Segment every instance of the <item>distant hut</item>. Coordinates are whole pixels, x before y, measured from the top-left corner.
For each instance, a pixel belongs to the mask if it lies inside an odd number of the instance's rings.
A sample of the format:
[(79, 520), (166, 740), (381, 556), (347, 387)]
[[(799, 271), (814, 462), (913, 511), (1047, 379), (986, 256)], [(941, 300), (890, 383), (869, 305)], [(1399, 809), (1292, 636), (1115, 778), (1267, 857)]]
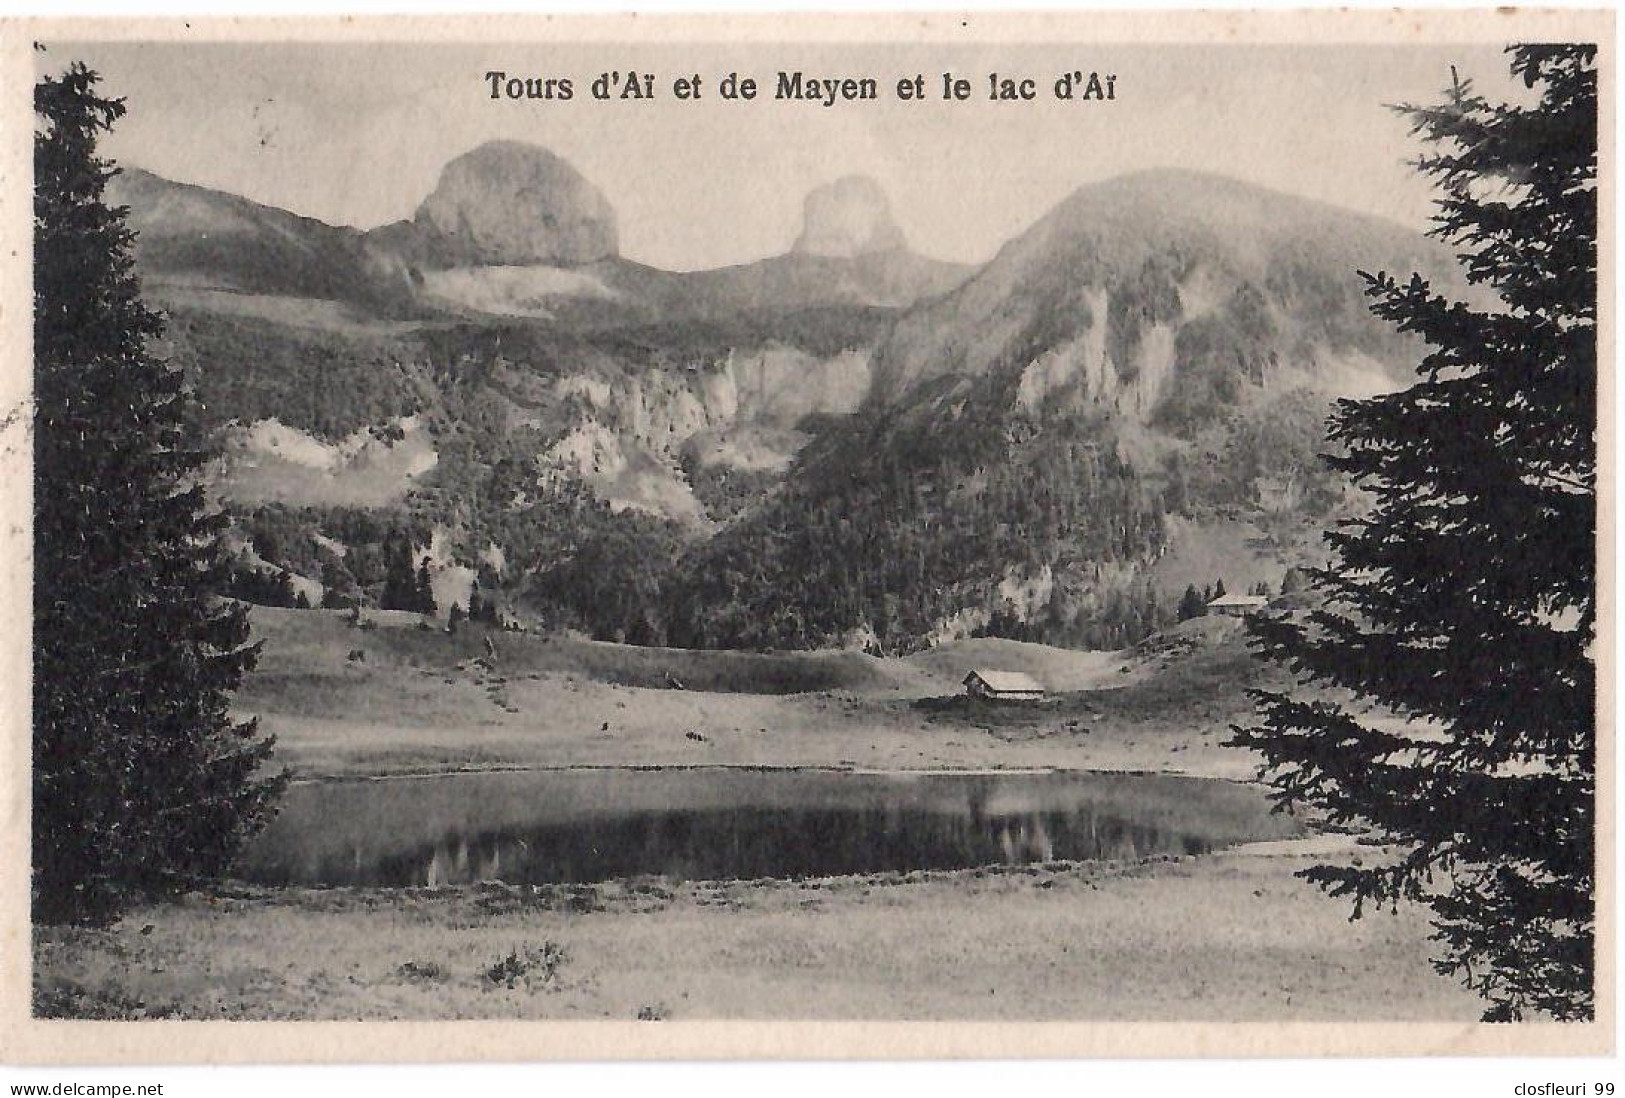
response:
[(1045, 689), (1038, 681), (1025, 673), (984, 669), (972, 669), (963, 680), (968, 695), (985, 699), (1003, 701), (1028, 700), (1039, 700), (1044, 697)]
[(1268, 598), (1256, 595), (1239, 595), (1227, 594), (1209, 601), (1206, 608), (1206, 614), (1237, 617), (1247, 617), (1261, 612), (1268, 606)]

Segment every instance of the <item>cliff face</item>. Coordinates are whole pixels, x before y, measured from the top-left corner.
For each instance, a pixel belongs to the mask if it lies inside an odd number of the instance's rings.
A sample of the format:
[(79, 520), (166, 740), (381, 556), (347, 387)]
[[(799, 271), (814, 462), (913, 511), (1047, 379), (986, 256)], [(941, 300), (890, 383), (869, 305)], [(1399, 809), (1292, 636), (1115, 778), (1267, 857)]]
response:
[(902, 249), (906, 246), (902, 232), (893, 219), (889, 199), (874, 180), (863, 176), (848, 176), (817, 188), (809, 194), (804, 203), (803, 229), (792, 250), (794, 254), (813, 255), (850, 259), (865, 255)]
[(1359, 270), (1417, 270), (1447, 278), (1452, 266), (1447, 251), (1398, 226), (1233, 181), (1186, 172), (1146, 172), (1082, 188), (1013, 242), (957, 290), (912, 312), (898, 324), (878, 354), (875, 400), (885, 405), (904, 401), (923, 384), (998, 378), (1012, 383), (1030, 408), (1060, 393), (1178, 432), (1187, 432), (1233, 406), (1251, 389), (1307, 384), (1335, 394), (1390, 386), (1403, 377), (1409, 344), (1365, 310)]
[(705, 504), (695, 499), (686, 467), (783, 474), (809, 437), (797, 427), (811, 414), (848, 414), (858, 407), (869, 388), (868, 353), (857, 348), (821, 357), (791, 346), (776, 343), (744, 350), (733, 350), (708, 362), (623, 373), (618, 376), (568, 374), (554, 381), (554, 393), (561, 406), (568, 406), (571, 424), (564, 436), (537, 457), (540, 471), (566, 470), (584, 479), (611, 507), (636, 509), (699, 526), (710, 524)]
[(810, 416), (853, 413), (869, 392), (872, 337), (860, 332), (845, 340), (820, 327), (816, 339), (722, 334), (675, 354), (614, 332), (582, 336), (521, 327), (425, 329), (358, 325), (350, 316), (314, 312), (230, 313), (183, 295), (165, 297), (172, 315), (168, 352), (191, 375), (228, 454), (216, 487), (223, 497), (247, 503), (281, 502), (294, 506), (409, 506), (411, 492), (433, 491), (436, 482), (465, 484), (502, 462), (532, 485), (575, 476), (615, 510), (631, 509), (703, 530), (716, 518), (694, 496), (690, 481), (697, 470), (782, 475), (810, 436), (800, 428)]
[(618, 255), (617, 215), (603, 194), (571, 165), (544, 148), (514, 141), (488, 142), (446, 164), (436, 186), (416, 211), (414, 226), (442, 240), (440, 255), (460, 266), (500, 265), (509, 266), (537, 265), (575, 267)]

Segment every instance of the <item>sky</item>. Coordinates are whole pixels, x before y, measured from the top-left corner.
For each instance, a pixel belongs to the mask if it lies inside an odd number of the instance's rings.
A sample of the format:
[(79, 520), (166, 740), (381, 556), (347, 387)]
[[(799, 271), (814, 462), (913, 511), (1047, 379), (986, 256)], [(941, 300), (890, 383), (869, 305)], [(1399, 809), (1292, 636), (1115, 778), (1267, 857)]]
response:
[[(912, 248), (937, 258), (980, 263), (1081, 185), (1139, 169), (1173, 167), (1215, 172), (1424, 228), (1433, 191), (1406, 163), (1421, 150), (1388, 102), (1437, 103), (1454, 66), (1490, 95), (1514, 96), (1501, 49), (1493, 46), (1215, 46), (1081, 45), (472, 44), (132, 43), (59, 43), (36, 55), (44, 72), (81, 59), (102, 74), (104, 93), (125, 97), (129, 111), (102, 149), (117, 161), (334, 223), (368, 228), (411, 216), (447, 161), (490, 138), (518, 139), (549, 147), (599, 187), (617, 211), (624, 256), (681, 271), (747, 262), (787, 250), (799, 232), (803, 199), (812, 188), (848, 173), (868, 174), (880, 183)], [(880, 99), (822, 105), (771, 98), (779, 70), (829, 77), (873, 75)], [(487, 72), (573, 79), (571, 101), (491, 100)], [(595, 100), (587, 93), (592, 77), (605, 70), (653, 72), (657, 96), (651, 101)], [(1115, 75), (1115, 101), (1057, 101), (1049, 89), (1067, 71)], [(1037, 98), (1027, 102), (990, 102), (985, 88), (991, 72), (1035, 78)], [(765, 88), (753, 102), (722, 100), (715, 82), (729, 71), (756, 78)], [(944, 102), (937, 89), (946, 70), (971, 79), (971, 100)], [(895, 84), (918, 73), (927, 77), (925, 101), (897, 100)], [(700, 99), (679, 102), (671, 92), (674, 77), (701, 76)]]

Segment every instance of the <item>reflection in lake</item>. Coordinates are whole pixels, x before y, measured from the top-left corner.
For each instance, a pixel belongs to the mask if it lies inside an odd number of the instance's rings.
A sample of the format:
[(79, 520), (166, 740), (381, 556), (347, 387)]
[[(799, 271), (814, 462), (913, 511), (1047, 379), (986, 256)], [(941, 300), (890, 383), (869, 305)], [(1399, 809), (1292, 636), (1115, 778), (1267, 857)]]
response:
[(730, 770), (644, 771), (606, 770), (453, 775), (433, 778), (303, 784), (291, 788), (279, 819), (250, 848), (243, 872), (252, 880), (275, 884), (408, 886), (456, 884), (491, 878), (518, 883), (589, 882), (651, 873), (683, 879), (806, 877), (887, 870), (939, 869), (1063, 860), (1128, 859), (1164, 854), (1195, 855), (1233, 843), (1296, 834), (1293, 822), (1271, 815), (1258, 788), (1213, 780), (1137, 775), (1075, 774), (879, 774)]

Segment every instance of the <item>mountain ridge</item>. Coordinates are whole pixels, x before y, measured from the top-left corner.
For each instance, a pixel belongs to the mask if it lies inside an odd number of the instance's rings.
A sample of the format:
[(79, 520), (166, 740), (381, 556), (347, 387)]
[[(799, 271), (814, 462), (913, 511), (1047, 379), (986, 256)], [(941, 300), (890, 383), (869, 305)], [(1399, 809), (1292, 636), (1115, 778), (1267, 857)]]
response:
[(1317, 459), (1332, 399), (1394, 388), (1415, 368), (1419, 343), (1389, 329), (1366, 310), (1359, 270), (1417, 268), (1451, 283), (1449, 253), (1396, 226), (1234, 180), (1175, 171), (1139, 173), (1079, 187), (957, 288), (900, 313), (873, 357), (870, 394), (857, 418), (805, 447), (783, 489), (741, 523), (696, 549), (685, 563), (675, 627), (687, 644), (797, 647), (856, 642), (890, 653), (983, 634), (1103, 648), (1131, 642), (1171, 621), (1174, 600), (1186, 583), (1211, 584), (1219, 577), (1186, 573), (1211, 558), (1190, 548), (1215, 529), (1238, 550), (1227, 564), (1229, 579), (1278, 584), (1309, 531), (1339, 515), (1344, 496)]
[(130, 227), (136, 231), (135, 258), (144, 278), (200, 288), (343, 301), (393, 314), (406, 307), (411, 297), (407, 268), (371, 245), (367, 233), (302, 216), (227, 192), (171, 180), (140, 168), (123, 168), (108, 182), (108, 201), (128, 209)]
[[(438, 595), (465, 605), (474, 579), (512, 612), (601, 637), (708, 647), (865, 646), (890, 653), (985, 633), (1109, 648), (1166, 623), (1174, 593), (1215, 561), (1191, 547), (1222, 525), (1232, 580), (1277, 582), (1306, 531), (1335, 515), (1340, 490), (1317, 471), (1322, 419), (1331, 398), (1398, 385), (1415, 360), (1414, 345), (1368, 316), (1357, 270), (1413, 266), (1449, 280), (1448, 256), (1420, 235), (1371, 217), (1231, 179), (1152, 169), (1081, 186), (977, 268), (914, 254), (872, 183), (836, 181), (788, 253), (711, 271), (670, 272), (622, 257), (600, 227), (580, 251), (544, 232), (512, 253), (482, 251), (494, 231), (453, 213), (360, 233), (141, 173), (134, 188), (141, 272), (173, 305), (175, 354), (207, 398), (209, 424), (230, 438), (219, 488), (283, 553), (247, 539), (250, 563), (287, 568), (343, 597), (373, 597), (384, 538), (405, 538), (430, 556)], [(588, 187), (549, 158), (524, 154), (541, 179)], [(553, 208), (540, 192), (504, 206), (509, 219)], [(344, 314), (313, 308), (300, 294), (349, 302)]]
[[(1281, 362), (1303, 372), (1378, 368), (1406, 343), (1365, 311), (1358, 270), (1417, 269), (1450, 279), (1449, 251), (1391, 222), (1233, 179), (1178, 169), (1154, 169), (1082, 185), (1011, 241), (954, 291), (903, 318), (876, 356), (876, 403), (898, 403), (915, 383), (934, 377), (1040, 370), (1085, 383), (1095, 396), (1127, 401), (1142, 421), (1155, 417), (1168, 375), (1181, 372), (1224, 394)], [(1259, 342), (1279, 343), (1285, 328), (1288, 345), (1261, 348)], [(1056, 386), (1032, 382), (1046, 393)]]
[[(902, 307), (945, 292), (975, 268), (912, 253), (890, 219), (889, 204), (870, 179), (849, 176), (808, 193), (808, 211), (796, 245), (786, 252), (741, 264), (692, 271), (670, 271), (622, 257), (614, 210), (597, 187), (545, 147), (512, 141), (485, 142), (449, 162), (414, 217), (365, 230), (331, 224), (228, 193), (129, 167), (114, 178), (113, 199), (130, 208), (138, 237), (138, 260), (150, 281), (227, 291), (344, 301), (395, 314), (403, 311), (512, 315), (567, 323), (641, 323), (663, 317), (713, 319), (739, 312), (793, 311), (831, 305)], [(856, 183), (864, 238), (842, 249), (839, 230)], [(808, 247), (808, 229), (825, 244)]]

